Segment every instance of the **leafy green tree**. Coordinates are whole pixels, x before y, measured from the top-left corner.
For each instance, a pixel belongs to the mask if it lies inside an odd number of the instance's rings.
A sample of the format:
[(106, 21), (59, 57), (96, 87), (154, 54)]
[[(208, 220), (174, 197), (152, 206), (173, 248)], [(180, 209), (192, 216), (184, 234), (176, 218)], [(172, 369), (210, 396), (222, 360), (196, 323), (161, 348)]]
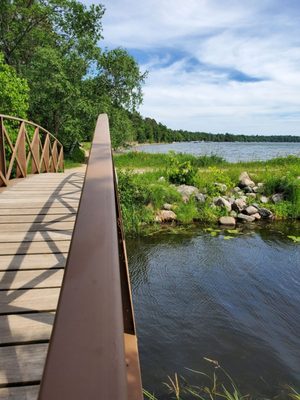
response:
[(0, 113), (4, 114), (8, 114), (14, 116), (22, 118), (26, 118), (29, 105), (28, 103), (29, 91), (28, 85), (25, 79), (18, 77), (14, 68), (6, 64), (5, 64), (3, 55), (0, 52)]

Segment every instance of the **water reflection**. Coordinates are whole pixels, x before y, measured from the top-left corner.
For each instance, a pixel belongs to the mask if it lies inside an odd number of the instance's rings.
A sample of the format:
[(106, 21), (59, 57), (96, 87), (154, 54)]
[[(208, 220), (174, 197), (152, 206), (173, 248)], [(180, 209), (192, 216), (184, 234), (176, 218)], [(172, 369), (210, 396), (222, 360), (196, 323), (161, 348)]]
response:
[(254, 231), (248, 231), (231, 240), (224, 240), (224, 236), (213, 237), (207, 232), (195, 230), (192, 235), (159, 235), (127, 241), (140, 349), (144, 387), (159, 394), (160, 399), (166, 398), (162, 383), (170, 373), (178, 372), (199, 383), (199, 377), (187, 371), (185, 367), (208, 372), (208, 366), (203, 357), (216, 358), (236, 380), (243, 391), (273, 396), (278, 393), (280, 385), (300, 383), (300, 356), (299, 271), (300, 265), (299, 246), (287, 238), (287, 234), (300, 236), (299, 224), (272, 224), (272, 230), (264, 226)]

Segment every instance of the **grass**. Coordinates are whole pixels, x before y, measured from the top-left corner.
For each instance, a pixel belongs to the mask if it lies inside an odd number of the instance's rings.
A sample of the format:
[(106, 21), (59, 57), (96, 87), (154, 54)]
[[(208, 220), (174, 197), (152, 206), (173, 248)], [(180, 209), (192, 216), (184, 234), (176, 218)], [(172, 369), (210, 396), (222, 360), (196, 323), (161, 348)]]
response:
[[(170, 399), (183, 400), (188, 399), (215, 400), (219, 400), (223, 399), (228, 400), (243, 400), (266, 399), (262, 396), (255, 396), (248, 393), (243, 394), (234, 380), (222, 366), (215, 360), (203, 358), (210, 363), (213, 369), (210, 375), (206, 373), (199, 371), (188, 369), (189, 371), (198, 375), (199, 384), (190, 384), (183, 376), (179, 376), (175, 372), (174, 377), (168, 376), (167, 382), (164, 382), (164, 385), (168, 391)], [(294, 400), (300, 400), (300, 393), (294, 388), (288, 385), (283, 388), (281, 395), (285, 393), (285, 398), (289, 397)], [(144, 389), (143, 393), (146, 399), (151, 400), (160, 400), (154, 394)], [(280, 394), (273, 398), (279, 398)]]
[[(152, 154), (133, 152), (113, 156), (117, 167), (120, 182), (119, 189), (125, 229), (127, 233), (141, 233), (147, 225), (155, 229), (160, 229), (160, 225), (154, 222), (156, 212), (163, 207), (164, 203), (169, 203), (173, 205), (173, 209), (177, 216), (177, 223), (186, 225), (197, 221), (201, 223), (216, 223), (219, 217), (228, 213), (224, 209), (211, 207), (213, 198), (220, 195), (220, 188), (214, 183), (221, 183), (226, 185), (228, 194), (237, 185), (240, 173), (246, 170), (256, 183), (260, 182), (264, 183), (264, 194), (270, 196), (275, 193), (282, 193), (284, 200), (275, 204), (271, 201), (263, 206), (272, 210), (277, 219), (300, 218), (300, 158), (293, 156), (266, 161), (250, 162), (228, 163), (215, 156), (195, 157), (191, 155), (179, 154)], [(180, 184), (185, 183), (192, 184), (208, 196), (205, 203), (197, 202), (192, 198), (188, 202), (184, 202), (172, 183)], [(253, 198), (249, 203), (259, 201)]]
[(68, 169), (80, 167), (82, 164), (69, 159), (65, 159), (64, 161), (64, 165), (65, 169)]

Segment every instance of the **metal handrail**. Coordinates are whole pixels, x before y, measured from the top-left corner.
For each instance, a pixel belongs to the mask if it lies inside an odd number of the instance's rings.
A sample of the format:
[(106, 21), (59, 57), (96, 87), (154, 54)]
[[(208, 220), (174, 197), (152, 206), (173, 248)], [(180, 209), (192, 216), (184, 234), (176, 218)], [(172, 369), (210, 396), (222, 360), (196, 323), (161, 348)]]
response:
[[(59, 140), (47, 130), (37, 124), (27, 120), (11, 116), (0, 114), (0, 186), (7, 186), (9, 181), (12, 177), (21, 178), (25, 178), (29, 171), (34, 174), (44, 172), (58, 172), (64, 170), (64, 161), (63, 146)], [(6, 121), (15, 121), (19, 123), (19, 128), (17, 132), (15, 143), (14, 143), (5, 125)], [(34, 133), (31, 141), (26, 128), (28, 126), (34, 127)], [(40, 138), (40, 133), (45, 139), (43, 144)], [(7, 150), (11, 151), (10, 158), (7, 157)], [(16, 166), (15, 175), (12, 174), (15, 165)]]
[(118, 203), (114, 168), (112, 158), (108, 119), (106, 114), (102, 114), (98, 118), (88, 164), (75, 226), (72, 239), (52, 334), (39, 394), (39, 400), (80, 400), (84, 399), (95, 400), (143, 400), (137, 343), (135, 330), (124, 238), (122, 234), (122, 222)]

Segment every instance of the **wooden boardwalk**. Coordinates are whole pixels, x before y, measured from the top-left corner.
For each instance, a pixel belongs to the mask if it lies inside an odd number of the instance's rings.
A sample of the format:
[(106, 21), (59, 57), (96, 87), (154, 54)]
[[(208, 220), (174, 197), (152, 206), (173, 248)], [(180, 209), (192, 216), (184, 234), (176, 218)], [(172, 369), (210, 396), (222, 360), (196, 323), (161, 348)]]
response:
[(36, 400), (44, 365), (66, 261), (84, 179), (85, 167), (60, 173), (53, 173), (34, 175), (16, 181), (9, 186), (0, 190), (0, 399), (21, 400)]

